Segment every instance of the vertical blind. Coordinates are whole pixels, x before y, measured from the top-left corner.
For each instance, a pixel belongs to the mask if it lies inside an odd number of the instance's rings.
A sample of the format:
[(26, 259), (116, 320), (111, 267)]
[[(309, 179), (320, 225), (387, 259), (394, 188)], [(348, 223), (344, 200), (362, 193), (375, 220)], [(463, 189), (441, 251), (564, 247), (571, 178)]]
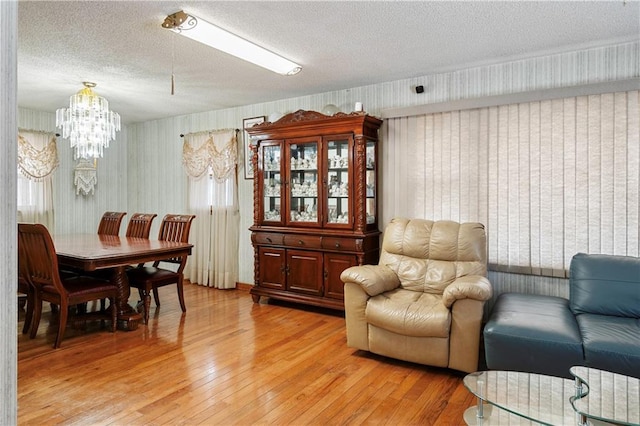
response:
[(565, 277), (572, 256), (578, 252), (639, 256), (640, 171), (640, 92), (636, 90), (496, 106), (388, 119), (383, 152), (384, 217), (403, 216), (482, 222), (487, 228), (490, 269), (511, 272)]

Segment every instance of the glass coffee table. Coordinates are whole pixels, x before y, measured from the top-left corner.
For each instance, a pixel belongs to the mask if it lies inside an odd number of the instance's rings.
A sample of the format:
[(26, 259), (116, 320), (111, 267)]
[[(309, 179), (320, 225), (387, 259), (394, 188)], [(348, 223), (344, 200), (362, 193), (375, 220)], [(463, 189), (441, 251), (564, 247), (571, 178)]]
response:
[(570, 369), (571, 374), (575, 377), (576, 396), (571, 401), (573, 408), (580, 416), (581, 424), (588, 424), (595, 421), (611, 422), (615, 424), (628, 425), (640, 425), (640, 379), (597, 369), (579, 366), (575, 366)]
[(478, 406), (468, 408), (464, 414), (464, 420), (469, 425), (604, 425), (609, 424), (640, 425), (640, 408), (639, 379), (585, 367), (572, 367), (571, 372), (577, 379), (573, 380), (531, 373), (507, 371), (485, 371), (468, 374), (464, 379), (464, 384), (478, 399)]

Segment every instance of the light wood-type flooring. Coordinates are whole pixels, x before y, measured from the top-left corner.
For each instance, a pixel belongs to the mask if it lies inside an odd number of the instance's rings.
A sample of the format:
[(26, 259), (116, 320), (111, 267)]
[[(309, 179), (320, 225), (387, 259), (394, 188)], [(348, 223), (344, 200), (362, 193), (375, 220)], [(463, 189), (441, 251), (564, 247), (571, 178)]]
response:
[[(69, 325), (60, 349), (52, 349), (57, 325), (49, 323), (52, 315), (47, 305), (35, 340), (18, 333), (18, 421), (20, 425), (197, 425), (360, 425), (461, 425), (463, 412), (476, 401), (462, 383), (462, 373), (392, 360), (347, 347), (343, 314), (335, 312), (276, 302), (254, 304), (248, 292), (243, 290), (218, 290), (187, 284), (184, 289), (188, 312), (182, 315), (173, 286), (160, 289), (162, 306), (156, 309), (152, 300), (150, 325), (141, 324), (137, 330), (110, 332), (96, 323)], [(138, 299), (137, 293), (129, 299), (132, 307)], [(17, 327), (22, 328), (23, 312)]]

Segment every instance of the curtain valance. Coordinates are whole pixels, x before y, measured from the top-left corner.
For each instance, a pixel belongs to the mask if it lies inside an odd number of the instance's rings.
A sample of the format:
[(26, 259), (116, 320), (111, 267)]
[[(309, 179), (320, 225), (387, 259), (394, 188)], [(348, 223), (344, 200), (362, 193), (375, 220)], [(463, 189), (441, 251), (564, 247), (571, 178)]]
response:
[(237, 163), (237, 142), (235, 129), (224, 129), (211, 131), (187, 134), (184, 138), (183, 151), (183, 162), (187, 175), (194, 178), (198, 178), (205, 174), (211, 168), (215, 180), (221, 183), (230, 177)]
[(53, 133), (25, 130), (20, 129), (18, 133), (18, 167), (20, 171), (24, 176), (33, 181), (41, 181), (54, 172), (59, 163), (57, 151), (56, 135)]

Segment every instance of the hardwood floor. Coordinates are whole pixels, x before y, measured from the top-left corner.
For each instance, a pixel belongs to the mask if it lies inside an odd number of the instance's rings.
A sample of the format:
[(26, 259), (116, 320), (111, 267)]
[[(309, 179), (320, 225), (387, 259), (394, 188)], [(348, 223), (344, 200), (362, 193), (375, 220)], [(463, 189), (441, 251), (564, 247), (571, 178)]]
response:
[[(346, 347), (344, 318), (335, 312), (275, 302), (254, 304), (248, 292), (240, 290), (222, 291), (186, 284), (185, 295), (188, 312), (182, 315), (173, 287), (160, 289), (162, 306), (156, 309), (152, 301), (150, 324), (133, 331), (110, 332), (96, 323), (68, 327), (61, 349), (54, 350), (55, 323), (50, 327), (51, 312), (44, 312), (36, 340), (20, 334), (18, 345), (18, 422), (22, 425), (61, 424), (88, 425), (193, 425), (238, 425), (261, 424), (294, 425), (388, 424), (463, 425), (462, 413), (476, 401), (462, 384), (462, 373), (396, 361)], [(129, 301), (135, 305), (137, 293)], [(22, 330), (22, 316), (17, 326)]]

